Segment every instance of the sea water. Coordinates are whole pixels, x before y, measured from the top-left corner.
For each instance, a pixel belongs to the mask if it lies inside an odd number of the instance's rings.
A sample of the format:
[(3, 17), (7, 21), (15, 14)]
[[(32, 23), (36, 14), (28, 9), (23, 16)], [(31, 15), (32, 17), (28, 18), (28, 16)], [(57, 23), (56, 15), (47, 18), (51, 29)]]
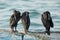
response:
[[(31, 24), (29, 28), (29, 31), (40, 32), (40, 31), (45, 31), (45, 27), (43, 25), (41, 21), (41, 15), (44, 11), (50, 11), (52, 19), (54, 23), (54, 28), (51, 28), (51, 31), (60, 31), (60, 0), (0, 0), (0, 29), (7, 29), (10, 30), (9, 21), (11, 16), (13, 14), (13, 11), (14, 9), (17, 10), (21, 12), (21, 15), (24, 11), (28, 11), (30, 16)], [(9, 33), (0, 33), (0, 40), (21, 40), (21, 37), (19, 36), (12, 35), (12, 36)], [(18, 26), (17, 26), (18, 32), (19, 30), (24, 30), (21, 20), (18, 22)], [(24, 40), (34, 40), (35, 39), (29, 36), (24, 36)], [(60, 34), (57, 35), (55, 36), (55, 35), (51, 35), (55, 37), (55, 39), (52, 38), (52, 40), (60, 40), (59, 38), (60, 38), (60, 36), (59, 36)], [(59, 37), (59, 38), (58, 37)]]

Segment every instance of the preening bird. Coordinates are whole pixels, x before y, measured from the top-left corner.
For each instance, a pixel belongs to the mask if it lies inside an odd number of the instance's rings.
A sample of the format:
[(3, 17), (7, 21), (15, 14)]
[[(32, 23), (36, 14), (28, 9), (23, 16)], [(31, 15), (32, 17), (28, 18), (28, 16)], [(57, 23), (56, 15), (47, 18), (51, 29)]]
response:
[(53, 29), (54, 25), (52, 19), (52, 18), (49, 11), (46, 11), (42, 14), (41, 19), (43, 24), (46, 30), (46, 32), (49, 36), (50, 34), (50, 27), (52, 27)]
[(15, 27), (15, 31), (17, 31), (17, 26), (19, 19), (20, 21), (21, 16), (19, 15), (22, 14), (18, 11), (14, 10), (13, 12), (15, 12), (11, 15), (10, 20), (10, 27), (13, 32)]

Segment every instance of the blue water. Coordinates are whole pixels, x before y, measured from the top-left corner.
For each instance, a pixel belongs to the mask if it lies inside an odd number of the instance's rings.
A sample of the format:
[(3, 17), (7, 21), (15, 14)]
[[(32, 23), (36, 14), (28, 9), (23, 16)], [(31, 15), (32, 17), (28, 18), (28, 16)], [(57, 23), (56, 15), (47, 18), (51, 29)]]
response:
[[(9, 24), (9, 20), (12, 14), (13, 14), (13, 10), (15, 9), (20, 11), (21, 13), (21, 14), (25, 11), (29, 11), (30, 13), (31, 24), (29, 29), (30, 31), (34, 31), (39, 32), (37, 31), (41, 32), (39, 31), (44, 31), (45, 29), (41, 21), (41, 15), (43, 12), (48, 10), (49, 11), (50, 11), (52, 18), (52, 19), (54, 23), (54, 28), (51, 28), (51, 31), (60, 31), (60, 0), (0, 0), (0, 29), (10, 29)], [(18, 39), (18, 36), (16, 37), (13, 36), (12, 38), (8, 33), (8, 35), (4, 35), (4, 36), (1, 34), (3, 37), (0, 37), (0, 40), (20, 40), (22, 38), (19, 37)], [(21, 22), (22, 21), (19, 21), (17, 29), (19, 30), (23, 30), (23, 26)], [(33, 40), (33, 38), (27, 36), (25, 39), (26, 40)], [(7, 37), (8, 37), (8, 38), (7, 39)]]

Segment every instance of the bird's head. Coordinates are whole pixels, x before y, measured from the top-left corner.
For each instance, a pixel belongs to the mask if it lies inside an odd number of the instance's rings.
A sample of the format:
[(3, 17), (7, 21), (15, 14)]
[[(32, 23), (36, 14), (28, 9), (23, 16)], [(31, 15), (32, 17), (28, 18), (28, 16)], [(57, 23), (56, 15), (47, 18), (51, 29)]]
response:
[(49, 19), (50, 21), (51, 15), (50, 17), (50, 13), (51, 12), (47, 11), (43, 13), (46, 15), (48, 21)]

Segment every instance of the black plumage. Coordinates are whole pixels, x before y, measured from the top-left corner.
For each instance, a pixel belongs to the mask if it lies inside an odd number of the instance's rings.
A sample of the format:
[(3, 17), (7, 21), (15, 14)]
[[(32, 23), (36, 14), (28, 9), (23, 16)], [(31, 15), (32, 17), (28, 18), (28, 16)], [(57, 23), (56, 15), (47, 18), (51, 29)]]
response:
[(49, 11), (47, 11), (43, 13), (41, 17), (42, 22), (43, 24), (46, 29), (46, 32), (49, 36), (50, 34), (50, 27), (54, 27), (54, 25), (52, 19), (52, 18)]

